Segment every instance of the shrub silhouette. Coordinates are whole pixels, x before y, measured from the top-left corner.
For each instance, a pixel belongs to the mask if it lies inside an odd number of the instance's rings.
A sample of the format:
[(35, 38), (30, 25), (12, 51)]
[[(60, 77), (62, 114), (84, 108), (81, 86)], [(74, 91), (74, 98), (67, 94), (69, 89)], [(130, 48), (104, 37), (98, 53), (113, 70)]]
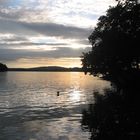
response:
[(8, 70), (7, 66), (4, 64), (0, 63), (0, 72), (3, 72)]

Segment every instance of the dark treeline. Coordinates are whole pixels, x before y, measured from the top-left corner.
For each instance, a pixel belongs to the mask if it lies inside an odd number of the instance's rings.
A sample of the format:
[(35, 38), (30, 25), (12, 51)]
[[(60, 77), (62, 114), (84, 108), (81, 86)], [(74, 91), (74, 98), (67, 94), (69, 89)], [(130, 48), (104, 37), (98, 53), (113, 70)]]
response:
[(106, 15), (100, 17), (96, 26), (92, 33), (89, 37), (89, 41), (92, 46), (91, 52), (83, 53), (82, 59), (82, 63), (84, 72), (93, 75), (97, 76), (101, 76), (111, 81), (115, 88), (112, 90), (106, 90), (102, 96), (98, 93), (94, 93), (95, 101), (93, 104), (90, 104), (87, 110), (83, 110), (82, 122), (81, 123), (83, 129), (88, 129), (91, 133), (91, 140), (105, 140), (103, 139), (111, 140), (122, 140), (127, 139), (129, 140), (140, 139), (140, 113), (139, 109), (140, 103), (140, 85), (139, 87), (140, 79), (140, 53), (139, 51), (140, 43), (139, 39), (140, 35), (140, 3), (136, 0), (118, 0), (117, 5), (108, 9)]
[(26, 68), (9, 68), (5, 65), (7, 64), (0, 63), (0, 72), (11, 71), (28, 71), (26, 72), (32, 71), (30, 72), (34, 71), (38, 72), (36, 71), (41, 72), (83, 72), (83, 69), (79, 67), (73, 67), (69, 68), (57, 66), (52, 66), (40, 67)]
[(42, 71), (43, 72), (44, 71), (45, 72), (49, 71), (48, 72), (52, 71), (50, 72), (82, 72), (82, 69), (78, 67), (68, 68), (57, 66), (49, 66), (45, 67), (41, 67), (29, 68), (9, 68), (8, 71), (38, 71), (38, 72)]
[(0, 72), (3, 72), (8, 70), (7, 66), (4, 64), (0, 63)]

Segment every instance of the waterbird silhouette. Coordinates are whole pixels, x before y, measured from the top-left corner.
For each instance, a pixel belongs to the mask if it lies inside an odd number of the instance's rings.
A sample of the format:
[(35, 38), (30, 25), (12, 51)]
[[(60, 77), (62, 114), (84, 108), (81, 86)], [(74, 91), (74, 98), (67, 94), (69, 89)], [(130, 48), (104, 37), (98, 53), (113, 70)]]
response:
[(57, 96), (59, 96), (59, 91), (57, 91)]

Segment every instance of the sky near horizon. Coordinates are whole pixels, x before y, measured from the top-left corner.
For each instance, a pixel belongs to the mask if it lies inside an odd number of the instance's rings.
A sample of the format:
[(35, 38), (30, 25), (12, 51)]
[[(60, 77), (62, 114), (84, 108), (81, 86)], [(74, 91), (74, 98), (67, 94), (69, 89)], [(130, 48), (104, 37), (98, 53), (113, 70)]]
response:
[(115, 0), (53, 0), (0, 0), (0, 62), (7, 64), (8, 67), (25, 67), (52, 66), (77, 67), (81, 67), (81, 63), (80, 58), (83, 52), (90, 50), (91, 46), (88, 42), (88, 37), (93, 30), (97, 22), (97, 20), (100, 16), (105, 14), (106, 10), (111, 6), (115, 5)]

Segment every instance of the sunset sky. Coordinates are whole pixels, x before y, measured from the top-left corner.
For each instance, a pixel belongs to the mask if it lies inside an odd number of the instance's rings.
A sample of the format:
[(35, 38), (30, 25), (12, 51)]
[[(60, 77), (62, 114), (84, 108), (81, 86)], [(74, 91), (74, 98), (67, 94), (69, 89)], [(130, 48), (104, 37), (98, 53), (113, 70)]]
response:
[(115, 0), (0, 0), (0, 62), (7, 64), (8, 67), (26, 67), (49, 66), (55, 66), (76, 67), (81, 67), (80, 57), (82, 53), (89, 50), (91, 46), (88, 42), (88, 37), (93, 30), (96, 24), (99, 17), (104, 14), (108, 7), (115, 4)]

